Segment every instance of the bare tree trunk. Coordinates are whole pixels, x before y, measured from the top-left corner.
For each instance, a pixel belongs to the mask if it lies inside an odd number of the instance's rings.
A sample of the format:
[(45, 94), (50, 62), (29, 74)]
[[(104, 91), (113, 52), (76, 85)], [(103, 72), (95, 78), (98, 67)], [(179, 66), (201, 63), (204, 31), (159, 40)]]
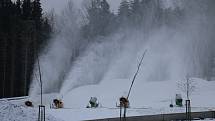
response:
[(6, 79), (6, 72), (7, 58), (7, 40), (5, 36), (3, 39), (4, 46), (3, 51), (3, 59), (4, 57), (3, 62), (3, 78), (2, 91), (2, 96), (5, 97), (5, 93)]
[[(15, 63), (16, 49), (16, 42), (13, 41), (15, 40), (13, 40), (11, 50), (12, 48), (11, 55), (11, 69), (10, 84), (10, 96), (13, 97), (14, 95), (14, 88), (15, 74), (15, 65), (16, 67)], [(15, 39), (15, 37), (11, 38), (14, 39)]]
[(28, 74), (28, 43), (26, 43), (25, 50), (25, 62), (24, 66), (25, 64), (24, 71), (24, 95), (27, 95), (27, 88)]

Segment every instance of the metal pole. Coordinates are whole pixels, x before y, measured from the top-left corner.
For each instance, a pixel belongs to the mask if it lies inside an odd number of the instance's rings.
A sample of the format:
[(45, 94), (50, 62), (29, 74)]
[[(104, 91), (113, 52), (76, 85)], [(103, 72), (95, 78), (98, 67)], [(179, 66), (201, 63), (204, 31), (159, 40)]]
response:
[(138, 73), (143, 60), (147, 51), (148, 50), (145, 50), (141, 59), (141, 60), (138, 65), (138, 68), (133, 78), (132, 83), (129, 89), (128, 95), (127, 96), (127, 100), (129, 98), (131, 90), (133, 86), (135, 80)]

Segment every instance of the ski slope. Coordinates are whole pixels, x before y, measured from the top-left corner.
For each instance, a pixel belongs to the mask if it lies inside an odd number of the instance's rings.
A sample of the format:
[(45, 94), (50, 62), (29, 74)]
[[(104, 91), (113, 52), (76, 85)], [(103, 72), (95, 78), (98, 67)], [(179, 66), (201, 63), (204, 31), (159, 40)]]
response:
[[(122, 96), (126, 96), (131, 82), (129, 79), (118, 79), (116, 80), (108, 81), (104, 81), (98, 85), (94, 85), (84, 86), (76, 89), (62, 96), (63, 101), (66, 109), (62, 110), (58, 110), (50, 111), (50, 113), (66, 121), (70, 121), (67, 118), (71, 116), (75, 117), (75, 120), (84, 120), (105, 118), (118, 117), (119, 115), (119, 109), (116, 108), (116, 103), (118, 103), (118, 99)], [(134, 116), (147, 115), (168, 113), (185, 112), (185, 107), (180, 108), (180, 107), (169, 108), (169, 104), (171, 103), (171, 99), (174, 103), (175, 98), (175, 94), (178, 93), (183, 94), (178, 88), (176, 81), (172, 80), (173, 81), (149, 82), (142, 82), (139, 80), (135, 82), (135, 83), (130, 96), (130, 102), (131, 107), (128, 111), (127, 116)], [(192, 105), (192, 111), (200, 111), (215, 110), (215, 105), (213, 101), (215, 97), (211, 96), (215, 94), (214, 90), (215, 82), (210, 80), (210, 82), (199, 79), (195, 79), (196, 89), (191, 97)], [(97, 97), (101, 105), (101, 108), (95, 109), (85, 109), (89, 99), (94, 96)], [(185, 95), (183, 95), (183, 99), (185, 99)]]
[[(47, 118), (50, 121), (75, 121), (95, 119), (110, 118), (119, 116), (119, 110), (116, 106), (119, 97), (126, 95), (130, 84), (131, 83), (129, 79), (113, 79), (115, 80), (104, 81), (97, 85), (90, 85), (77, 88), (71, 91), (64, 95), (56, 94), (44, 94), (44, 102), (46, 106)], [(139, 116), (143, 115), (164, 114), (170, 113), (185, 112), (185, 107), (178, 107), (170, 108), (169, 105), (171, 103), (171, 99), (174, 103), (175, 94), (178, 93), (182, 94), (184, 100), (186, 96), (178, 89), (176, 81), (172, 80), (168, 81), (154, 82), (142, 82), (138, 79), (134, 84), (130, 97), (130, 103), (131, 107), (128, 109), (127, 114), (129, 116)], [(1, 121), (12, 121), (13, 119), (22, 120), (36, 121), (38, 107), (36, 106), (40, 103), (39, 100), (39, 96), (37, 97), (30, 97), (26, 99), (14, 100), (7, 101), (3, 100), (0, 101), (0, 112)], [(196, 85), (196, 89), (191, 97), (191, 101), (192, 111), (208, 111), (215, 110), (215, 102), (214, 104), (215, 97), (212, 95), (215, 95), (214, 86), (215, 88), (215, 81), (207, 81), (195, 78), (194, 81)], [(51, 109), (50, 105), (53, 99), (60, 98), (64, 101), (64, 109)], [(99, 98), (100, 108), (86, 108), (89, 98), (95, 96)], [(25, 100), (33, 101), (34, 108), (28, 108), (23, 105)], [(8, 111), (6, 107), (15, 108), (12, 113)], [(8, 116), (13, 117), (8, 119)], [(13, 105), (12, 107), (7, 105)]]

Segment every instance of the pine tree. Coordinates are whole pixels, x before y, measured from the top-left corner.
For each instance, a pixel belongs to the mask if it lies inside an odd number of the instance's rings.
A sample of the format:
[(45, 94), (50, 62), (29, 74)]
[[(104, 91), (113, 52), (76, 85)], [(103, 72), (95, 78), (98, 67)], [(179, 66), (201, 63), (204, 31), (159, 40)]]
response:
[[(42, 15), (42, 11), (40, 3), (40, 0), (35, 0), (32, 4), (31, 0), (25, 0), (21, 4), (21, 0), (17, 0), (14, 4), (11, 0), (0, 0), (0, 58), (1, 56), (0, 63), (0, 78), (1, 78), (0, 83), (0, 98), (4, 97), (21, 96), (27, 95), (30, 78), (33, 71), (33, 67), (35, 59), (34, 56), (35, 52), (39, 52), (39, 46), (43, 45), (49, 38), (51, 32), (51, 28), (50, 28), (48, 19), (43, 20)], [(34, 46), (36, 43), (37, 47)]]
[(126, 0), (122, 0), (120, 4), (120, 6), (118, 12), (118, 18), (120, 23), (123, 24), (128, 24), (130, 17), (131, 13), (130, 6), (129, 2)]
[(112, 30), (113, 29), (111, 25), (112, 24), (114, 23), (114, 16), (110, 11), (110, 6), (106, 0), (102, 0), (101, 3), (100, 18), (101, 18), (99, 27), (101, 28), (100, 34), (104, 36), (110, 33)]
[(17, 0), (16, 3), (15, 7), (16, 5), (16, 14), (17, 16), (21, 16), (21, 10), (22, 12), (21, 7), (21, 1), (19, 0)]
[(133, 2), (132, 0), (131, 6), (131, 10), (132, 14), (136, 14), (136, 13), (140, 12), (140, 0), (134, 0)]
[(139, 26), (141, 21), (143, 20), (142, 15), (141, 7), (140, 0), (134, 0), (133, 2), (132, 0), (131, 9), (131, 14), (133, 15), (131, 15), (133, 19), (134, 20), (132, 20), (135, 25)]
[(110, 6), (106, 0), (102, 0), (101, 3), (101, 9), (103, 14), (105, 15), (110, 14)]
[(41, 32), (43, 41), (42, 45), (43, 44), (42, 46), (45, 46), (47, 44), (47, 40), (49, 39), (52, 32), (52, 28), (49, 22), (48, 18), (44, 18), (44, 22), (42, 23)]
[(32, 18), (35, 22), (36, 23), (36, 27), (38, 30), (41, 26), (42, 22), (42, 10), (40, 0), (34, 0), (33, 5), (32, 14)]
[(1, 17), (0, 26), (0, 30), (3, 32), (7, 32), (9, 31), (10, 21), (11, 15), (12, 11), (11, 13), (12, 9), (12, 4), (11, 0), (3, 0), (1, 1), (0, 2), (0, 7), (1, 5), (0, 10), (0, 19)]
[(83, 32), (84, 36), (88, 38), (89, 37), (94, 37), (99, 35), (101, 36), (105, 36), (108, 32), (108, 28), (107, 28), (110, 22), (112, 15), (110, 11), (110, 7), (107, 1), (105, 0), (91, 0), (91, 4), (90, 7), (87, 8), (88, 19), (89, 23), (85, 26), (83, 28)]
[(24, 0), (22, 5), (23, 13), (22, 11), (22, 16), (24, 20), (27, 20), (31, 19), (32, 13), (31, 0)]
[(0, 3), (0, 8), (7, 8), (12, 5), (10, 4), (12, 3), (11, 0), (1, 0)]

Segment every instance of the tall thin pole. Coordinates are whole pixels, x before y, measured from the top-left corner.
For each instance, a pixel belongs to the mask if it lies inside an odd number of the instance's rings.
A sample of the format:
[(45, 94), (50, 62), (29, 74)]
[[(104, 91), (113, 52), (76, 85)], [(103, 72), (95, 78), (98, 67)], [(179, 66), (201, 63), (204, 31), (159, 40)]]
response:
[(41, 98), (41, 106), (42, 104), (42, 87), (43, 87), (41, 74), (40, 65), (38, 53), (37, 54), (37, 61), (38, 65), (39, 77), (40, 84)]
[(143, 60), (147, 51), (148, 50), (145, 50), (142, 56), (141, 60), (138, 65), (138, 68), (134, 76), (130, 87), (129, 90), (127, 97), (127, 100), (129, 98), (131, 91), (132, 88), (137, 75), (141, 66)]
[(4, 43), (3, 56), (4, 54), (3, 59), (3, 65), (4, 63), (3, 68), (4, 68), (3, 72), (4, 70), (3, 75), (3, 83), (2, 86), (3, 84), (2, 91), (2, 97), (5, 97), (7, 95), (5, 93), (6, 89), (5, 91), (6, 83), (6, 75), (7, 61), (7, 50), (8, 52), (7, 48), (7, 44), (6, 37), (2, 39), (4, 39)]
[(24, 95), (27, 95), (27, 77), (28, 71), (27, 73), (28, 69), (28, 42), (25, 47), (25, 62), (24, 75)]

